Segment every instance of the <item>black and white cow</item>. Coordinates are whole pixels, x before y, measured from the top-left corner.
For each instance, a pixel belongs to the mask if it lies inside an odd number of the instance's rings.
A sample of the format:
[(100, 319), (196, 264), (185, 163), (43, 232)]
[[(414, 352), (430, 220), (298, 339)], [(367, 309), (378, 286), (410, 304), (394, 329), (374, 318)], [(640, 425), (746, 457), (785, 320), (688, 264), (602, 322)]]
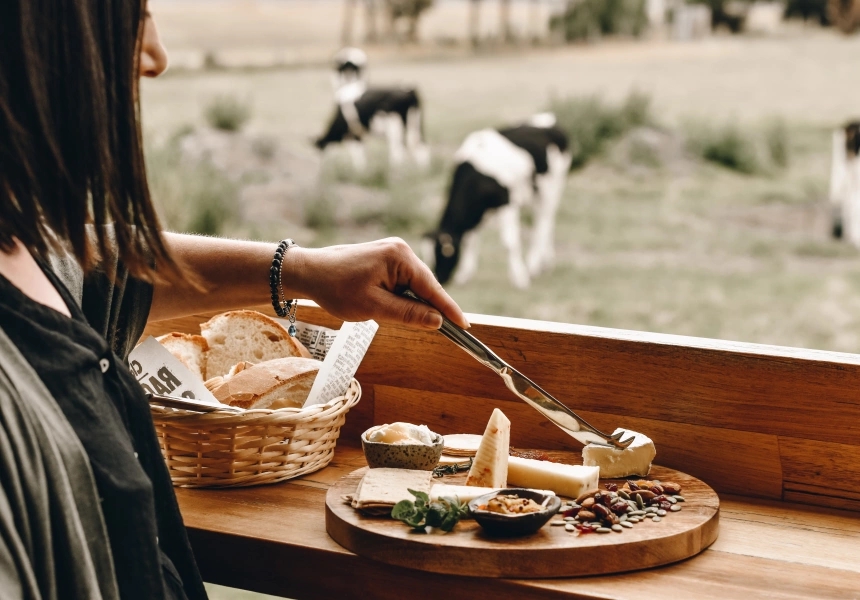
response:
[(854, 121), (836, 129), (832, 137), (832, 158), (830, 188), (830, 197), (833, 221), (832, 233), (835, 238), (845, 238), (856, 247), (860, 248), (860, 122)]
[(332, 82), (335, 92), (342, 87), (356, 81), (363, 81), (365, 68), (367, 64), (367, 56), (365, 52), (359, 48), (349, 47), (345, 47), (335, 54), (333, 61), (335, 70), (334, 78)]
[(341, 86), (335, 93), (337, 108), (333, 119), (326, 133), (316, 140), (316, 146), (322, 150), (334, 143), (345, 143), (349, 149), (356, 169), (363, 170), (366, 166), (366, 157), (362, 142), (368, 134), (382, 136), (387, 140), (389, 151), (389, 161), (392, 166), (401, 165), (408, 152), (419, 167), (427, 167), (430, 157), (429, 149), (424, 141), (420, 98), (416, 90), (407, 88), (370, 88), (360, 79)]
[[(441, 283), (447, 283), (456, 270), (455, 283), (465, 283), (474, 275), (478, 264), (480, 227), (493, 212), (497, 215), (502, 241), (508, 253), (509, 275), (512, 283), (519, 288), (528, 287), (532, 277), (553, 264), (555, 217), (571, 164), (567, 137), (562, 130), (550, 124), (548, 115), (541, 115), (528, 124), (502, 129), (485, 129), (470, 134), (455, 154), (456, 165), (450, 187), (448, 199), (437, 230), (428, 234), (432, 246), (425, 249), (425, 259)], [(527, 204), (534, 205), (534, 223), (528, 252), (524, 259), (520, 212)]]

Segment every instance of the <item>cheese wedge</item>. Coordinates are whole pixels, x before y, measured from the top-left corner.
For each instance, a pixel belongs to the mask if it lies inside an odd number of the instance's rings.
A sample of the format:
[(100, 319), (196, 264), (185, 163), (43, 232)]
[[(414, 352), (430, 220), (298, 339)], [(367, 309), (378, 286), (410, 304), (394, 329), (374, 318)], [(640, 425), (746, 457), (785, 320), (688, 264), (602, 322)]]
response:
[[(430, 494), (431, 500), (436, 500), (441, 497), (457, 497), (461, 503), (467, 503), (478, 497), (498, 490), (503, 488), (491, 488), (458, 485), (442, 484), (435, 484), (431, 487)], [(555, 495), (554, 491), (548, 490), (532, 490), (547, 495)]]
[(511, 456), (508, 460), (508, 485), (532, 488), (542, 488), (554, 491), (558, 495), (574, 498), (591, 489), (597, 488), (600, 474), (600, 468), (593, 466), (569, 465), (539, 460)]
[(510, 421), (497, 407), (491, 415), (466, 480), (466, 486), (501, 488), (506, 487), (507, 481), (508, 459), (510, 436)]
[(656, 453), (653, 441), (645, 435), (634, 431), (617, 428), (614, 433), (624, 432), (621, 439), (626, 439), (632, 435), (635, 440), (624, 450), (596, 444), (589, 444), (584, 447), (582, 453), (584, 465), (600, 467), (600, 476), (604, 478), (619, 478), (631, 475), (647, 476)]

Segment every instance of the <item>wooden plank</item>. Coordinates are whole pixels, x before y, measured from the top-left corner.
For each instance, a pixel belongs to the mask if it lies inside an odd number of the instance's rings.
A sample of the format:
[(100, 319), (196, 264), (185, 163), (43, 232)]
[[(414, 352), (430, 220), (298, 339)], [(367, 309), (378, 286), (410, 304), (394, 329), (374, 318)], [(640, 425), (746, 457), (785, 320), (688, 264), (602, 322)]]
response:
[[(703, 480), (720, 492), (779, 499), (782, 493), (782, 477), (779, 452), (775, 436), (706, 427), (579, 410), (581, 416), (597, 427), (610, 432), (620, 425), (643, 432), (654, 440), (658, 452), (656, 460), (658, 464), (685, 472)], [(382, 423), (404, 420), (418, 424), (424, 424), (440, 434), (459, 433), (482, 433), (493, 408), (499, 407), (512, 421), (511, 445), (528, 448), (563, 449), (579, 448), (581, 445), (520, 400), (497, 400), (377, 385), (375, 395), (376, 421)]]
[[(852, 420), (836, 430), (831, 426), (849, 411), (860, 409), (860, 398), (851, 391), (860, 387), (860, 366), (833, 352), (828, 363), (820, 353), (787, 357), (776, 351), (771, 355), (732, 345), (715, 343), (711, 348), (662, 344), (647, 341), (474, 325), (474, 333), (504, 358), (574, 409), (768, 434), (853, 443), (860, 437), (860, 425)], [(501, 379), (437, 334), (410, 331), (395, 327), (382, 327), (359, 372), (360, 380), (382, 385), (501, 399), (511, 398)]]
[[(646, 597), (666, 597), (711, 599), (742, 598), (853, 598), (860, 587), (860, 575), (851, 560), (857, 552), (854, 541), (860, 533), (860, 519), (853, 513), (727, 496), (722, 497), (720, 536), (711, 548), (692, 559), (669, 566), (613, 576), (570, 579), (510, 580), (439, 576), (362, 559), (340, 547), (325, 534), (323, 502), (326, 490), (303, 486), (298, 481), (234, 490), (176, 490), (201, 569), (207, 581), (296, 598), (349, 598), (360, 592), (364, 597), (402, 598), (405, 590), (415, 599), (464, 598), (484, 600), (509, 597), (548, 598), (612, 598), (636, 600)], [(320, 483), (350, 472), (363, 462), (360, 449), (339, 446), (331, 465), (324, 470), (308, 476)]]
[[(834, 497), (846, 497), (846, 491), (853, 500), (860, 500), (860, 445), (853, 445), (785, 437), (779, 437), (779, 444), (786, 490), (800, 491)], [(833, 429), (839, 429), (846, 419), (843, 419), (838, 426), (834, 425)]]
[[(641, 418), (849, 444), (860, 438), (860, 422), (842, 420), (844, 413), (860, 408), (860, 398), (852, 391), (860, 387), (860, 356), (847, 354), (750, 344), (475, 315), (470, 315), (473, 333), (549, 391), (577, 410), (636, 416)], [(364, 383), (503, 399), (511, 397), (499, 378), (436, 333), (415, 331), (400, 327), (382, 326), (356, 377)], [(149, 333), (191, 329), (204, 317), (191, 317), (150, 325)], [(339, 322), (317, 307), (303, 303), (301, 319), (335, 326)]]

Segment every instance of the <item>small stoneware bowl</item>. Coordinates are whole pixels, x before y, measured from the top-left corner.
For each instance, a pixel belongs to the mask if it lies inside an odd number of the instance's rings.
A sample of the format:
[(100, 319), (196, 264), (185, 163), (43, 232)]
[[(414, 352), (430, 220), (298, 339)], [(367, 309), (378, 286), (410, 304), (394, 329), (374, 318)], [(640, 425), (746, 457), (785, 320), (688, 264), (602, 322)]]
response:
[(398, 468), (418, 470), (432, 470), (437, 466), (444, 447), (444, 441), (441, 435), (435, 433), (434, 444), (428, 445), (419, 443), (395, 444), (380, 442), (369, 442), (366, 436), (376, 428), (371, 428), (364, 432), (361, 437), (362, 445), (367, 463), (370, 468)]
[[(509, 537), (526, 535), (535, 533), (549, 521), (559, 510), (562, 502), (558, 496), (544, 494), (533, 490), (517, 488), (508, 488), (489, 493), (472, 500), (468, 505), (472, 516), (488, 535), (500, 537)], [(485, 505), (493, 498), (500, 495), (514, 495), (524, 498), (530, 498), (540, 505), (546, 502), (541, 511), (529, 513), (508, 515), (477, 508)]]

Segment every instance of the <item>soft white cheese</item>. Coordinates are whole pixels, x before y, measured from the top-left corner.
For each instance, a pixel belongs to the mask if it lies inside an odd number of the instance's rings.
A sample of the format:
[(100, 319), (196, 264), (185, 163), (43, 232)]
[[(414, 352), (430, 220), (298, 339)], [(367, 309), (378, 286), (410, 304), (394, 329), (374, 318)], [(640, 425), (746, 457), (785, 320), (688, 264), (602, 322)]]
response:
[(652, 462), (657, 453), (653, 441), (643, 434), (634, 431), (618, 428), (614, 433), (623, 432), (622, 440), (634, 435), (634, 441), (624, 450), (597, 444), (589, 444), (584, 447), (582, 453), (584, 465), (600, 467), (600, 478), (618, 478), (632, 475), (647, 476)]
[(560, 495), (574, 498), (589, 490), (597, 488), (600, 474), (600, 470), (596, 467), (591, 466), (571, 465), (511, 456), (508, 460), (508, 486), (513, 487), (541, 488), (551, 490)]

